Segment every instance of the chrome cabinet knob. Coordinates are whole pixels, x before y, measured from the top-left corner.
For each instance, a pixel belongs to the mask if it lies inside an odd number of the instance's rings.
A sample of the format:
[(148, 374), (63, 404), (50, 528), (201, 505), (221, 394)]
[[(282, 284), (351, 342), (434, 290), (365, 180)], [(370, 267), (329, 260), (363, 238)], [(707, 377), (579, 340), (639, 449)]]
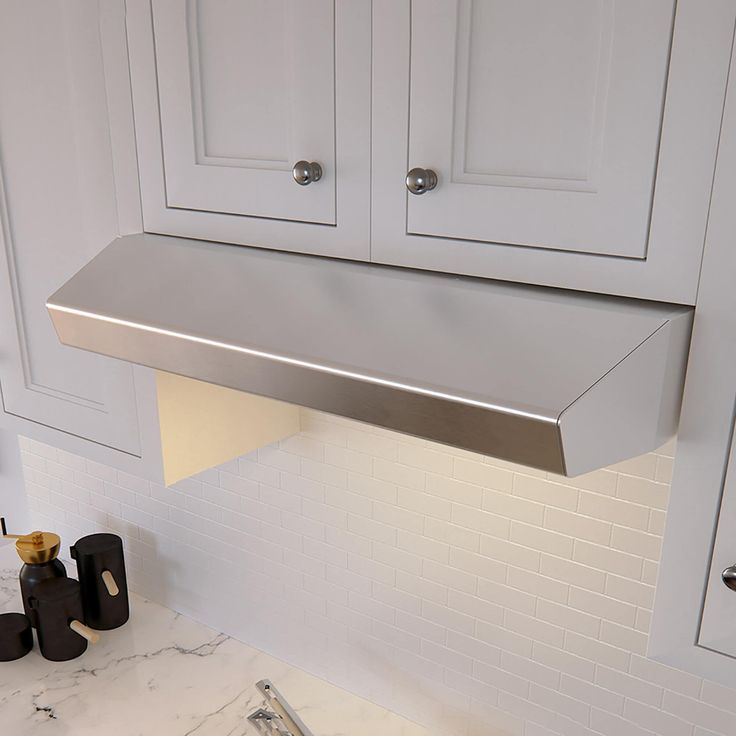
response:
[(319, 163), (300, 160), (294, 166), (292, 170), (293, 177), (297, 184), (304, 186), (320, 180), (322, 176), (322, 168)]
[(436, 187), (438, 179), (436, 174), (432, 169), (414, 168), (408, 172), (406, 179), (406, 186), (409, 192), (415, 195), (421, 195), (428, 191), (432, 190)]
[(722, 573), (722, 580), (725, 585), (730, 589), (736, 591), (736, 564), (726, 568)]

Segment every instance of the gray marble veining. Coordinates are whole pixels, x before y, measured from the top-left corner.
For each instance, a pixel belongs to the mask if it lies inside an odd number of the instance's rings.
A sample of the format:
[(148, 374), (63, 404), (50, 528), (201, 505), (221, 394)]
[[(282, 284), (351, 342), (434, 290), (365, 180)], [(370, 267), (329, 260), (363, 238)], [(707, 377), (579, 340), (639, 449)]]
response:
[[(0, 663), (0, 708), (3, 732), (36, 736), (256, 736), (256, 729), (248, 723), (247, 716), (264, 702), (253, 684), (262, 678), (272, 679), (316, 736), (427, 736), (427, 732), (416, 724), (155, 603), (132, 594), (130, 622), (120, 629), (102, 633), (101, 641), (76, 660), (59, 664), (42, 659), (37, 647), (26, 657), (16, 662)], [(0, 611), (22, 610), (17, 579), (19, 564), (12, 546), (0, 547)]]

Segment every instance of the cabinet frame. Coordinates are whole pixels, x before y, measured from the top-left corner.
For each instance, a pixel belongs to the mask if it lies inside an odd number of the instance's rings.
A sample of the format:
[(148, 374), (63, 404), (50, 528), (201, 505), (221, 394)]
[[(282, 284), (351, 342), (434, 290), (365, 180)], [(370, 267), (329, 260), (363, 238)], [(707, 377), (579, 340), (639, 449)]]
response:
[(736, 213), (733, 203), (736, 193), (736, 77), (731, 73), (721, 135), (683, 404), (659, 575), (649, 641), (649, 656), (671, 665), (736, 688), (736, 663), (732, 657), (705, 647), (698, 643), (725, 481), (736, 411), (736, 297), (732, 276), (736, 273), (736, 251), (734, 244)]
[(736, 16), (736, 5), (728, 0), (678, 0), (647, 255), (646, 259), (636, 259), (585, 254), (514, 245), (492, 244), (458, 239), (407, 234), (407, 195), (403, 180), (410, 165), (432, 165), (408, 161), (411, 19), (411, 0), (373, 0), (373, 48), (384, 50), (373, 57), (373, 97), (372, 260), (381, 263), (688, 304), (694, 304), (703, 244)]

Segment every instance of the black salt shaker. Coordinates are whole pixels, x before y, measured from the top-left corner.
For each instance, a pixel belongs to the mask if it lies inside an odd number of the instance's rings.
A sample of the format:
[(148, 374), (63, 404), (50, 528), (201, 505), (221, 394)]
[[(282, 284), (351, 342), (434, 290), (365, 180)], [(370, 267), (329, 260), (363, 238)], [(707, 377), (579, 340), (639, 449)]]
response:
[(83, 623), (83, 613), (80, 587), (78, 581), (68, 578), (52, 578), (39, 583), (35, 588), (31, 603), (36, 616), (39, 646), (41, 653), (46, 659), (54, 661), (65, 661), (76, 658), (86, 651), (88, 643), (97, 643), (99, 636)]
[(122, 541), (117, 535), (99, 533), (80, 538), (71, 549), (71, 557), (76, 560), (79, 580), (81, 587), (85, 623), (93, 629), (104, 630), (113, 629), (123, 625), (129, 619), (129, 604)]

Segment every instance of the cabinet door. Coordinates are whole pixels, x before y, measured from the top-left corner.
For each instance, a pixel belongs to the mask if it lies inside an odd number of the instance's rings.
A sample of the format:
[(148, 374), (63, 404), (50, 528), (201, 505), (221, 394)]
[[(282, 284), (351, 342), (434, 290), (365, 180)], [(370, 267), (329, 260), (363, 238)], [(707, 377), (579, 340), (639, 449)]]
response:
[[(383, 58), (376, 55), (374, 82), (374, 257), (378, 260), (458, 272), (665, 298), (665, 294), (692, 301), (702, 243), (733, 28), (733, 7), (682, 0), (599, 0), (418, 0), (410, 3), (376, 0), (376, 46), (386, 50)], [(399, 190), (409, 168), (434, 169), (438, 180), (435, 188), (416, 197)], [(682, 257), (688, 259), (689, 275), (669, 289), (648, 288), (656, 268), (664, 279)], [(616, 283), (616, 274), (630, 271), (635, 278)]]
[[(333, 0), (142, 0), (133, 0), (128, 7), (129, 39), (144, 210), (144, 227), (149, 231), (362, 258), (368, 256), (369, 188), (370, 2), (336, 4)], [(294, 181), (293, 168), (298, 161), (317, 162), (322, 177), (303, 186)]]
[(413, 196), (408, 199), (408, 231), (412, 233), (634, 257), (644, 257), (675, 0), (592, 2), (588, 0), (421, 0), (412, 6), (409, 166), (434, 166), (440, 173), (440, 185), (431, 196)]
[(700, 646), (736, 657), (736, 589), (728, 588), (722, 577), (724, 571), (731, 568), (732, 584), (736, 586), (736, 444), (733, 440), (733, 427), (732, 429), (731, 452), (723, 483), (723, 491), (709, 576), (707, 580), (706, 595), (698, 642)]
[[(136, 455), (140, 450), (132, 369), (126, 364), (60, 345), (45, 307), (46, 298), (119, 234), (108, 108), (102, 59), (100, 18), (97, 3), (56, 0), (49, 2), (17, 2), (2, 0), (0, 7), (0, 309), (0, 379), (4, 411)], [(107, 3), (104, 13), (114, 8), (122, 11), (121, 3)]]
[[(332, 0), (289, 1), (257, 0), (158, 0), (152, 3), (167, 201), (171, 207), (335, 224), (334, 88), (334, 21)], [(296, 186), (291, 173), (295, 162), (303, 159), (320, 163), (325, 176), (312, 186)], [(308, 59), (304, 59), (304, 41), (308, 39)]]

